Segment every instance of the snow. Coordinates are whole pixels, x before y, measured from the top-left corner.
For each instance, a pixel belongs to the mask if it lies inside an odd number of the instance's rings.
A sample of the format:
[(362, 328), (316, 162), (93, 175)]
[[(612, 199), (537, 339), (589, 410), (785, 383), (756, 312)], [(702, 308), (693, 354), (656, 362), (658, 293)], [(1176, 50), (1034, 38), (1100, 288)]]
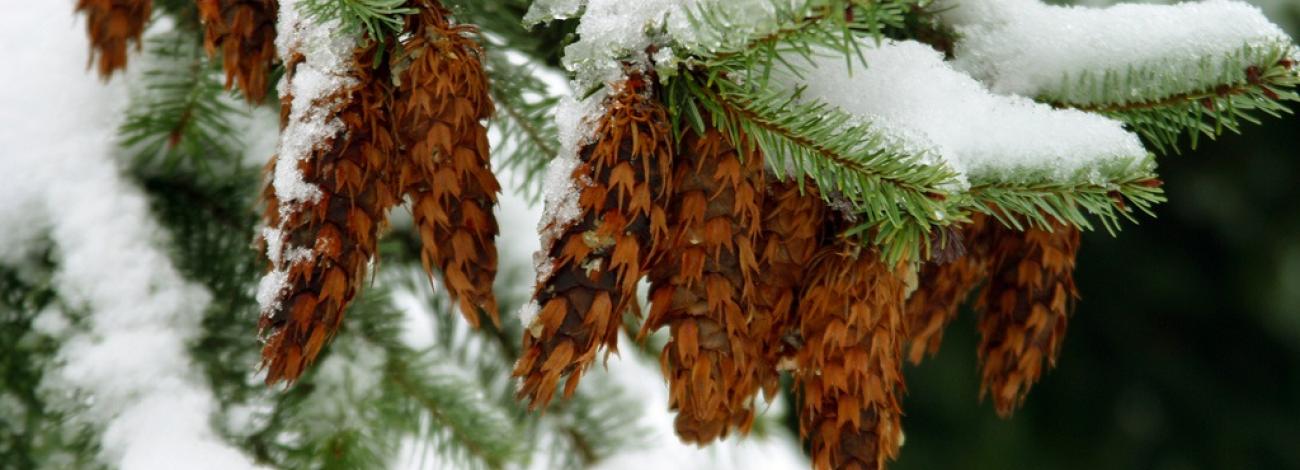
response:
[(856, 60), (851, 66), (839, 54), (825, 52), (806, 59), (793, 55), (786, 60), (806, 72), (803, 79), (784, 69), (772, 77), (776, 84), (792, 89), (803, 85), (803, 98), (836, 104), (843, 110), (863, 118), (889, 136), (915, 151), (930, 149), (948, 166), (973, 182), (992, 180), (1076, 180), (1080, 174), (1095, 181), (1103, 177), (1101, 170), (1121, 170), (1145, 159), (1147, 153), (1137, 136), (1125, 130), (1118, 121), (1075, 110), (1058, 110), (1023, 97), (994, 95), (976, 80), (952, 68), (938, 51), (914, 41), (885, 41), (878, 45), (869, 40), (861, 44), (866, 67)]
[[(1180, 76), (1184, 85), (1194, 89), (1213, 85), (1214, 75), (1206, 77), (1201, 68), (1222, 69), (1226, 58), (1247, 46), (1255, 48), (1287, 47), (1292, 41), (1255, 6), (1233, 0), (1210, 0), (1172, 5), (1124, 4), (1103, 8), (1050, 6), (1035, 0), (945, 0), (943, 20), (955, 27), (962, 38), (956, 45), (956, 67), (990, 84), (993, 91), (1036, 97), (1045, 95), (1072, 102), (1087, 103), (1098, 93), (1090, 86), (1077, 86), (1081, 76), (1103, 77), (1107, 72), (1122, 77), (1134, 69), (1153, 68), (1164, 75)], [(1130, 96), (1148, 96), (1168, 84), (1137, 81)]]
[[(200, 320), (211, 295), (183, 279), (167, 256), (144, 195), (121, 176), (112, 154), (117, 123), (126, 93), (122, 80), (104, 86), (84, 67), (88, 52), (82, 19), (73, 16), (74, 1), (33, 2), (0, 18), (0, 43), (13, 45), (2, 52), (8, 66), (0, 71), (0, 82), (5, 84), (0, 100), (0, 181), (0, 246), (27, 243), (34, 232), (50, 238), (59, 264), (53, 282), (67, 304), (86, 314), (84, 324), (72, 326), (41, 312), (43, 327), (68, 335), (57, 355), (59, 366), (47, 372), (41, 389), (50, 401), (72, 409), (87, 407), (80, 417), (103, 428), (100, 461), (125, 470), (174, 468), (176, 462), (187, 462), (187, 468), (235, 469), (255, 467), (250, 459), (221, 438), (208, 423), (218, 404), (186, 350), (200, 332)], [(21, 227), (15, 239), (9, 227)], [(4, 262), (11, 262), (13, 253), (7, 253)]]
[(527, 26), (531, 26), (555, 20), (561, 20), (571, 18), (577, 15), (586, 5), (587, 0), (534, 0), (523, 19), (523, 23)]
[[(353, 56), (357, 40), (355, 36), (340, 34), (339, 19), (322, 20), (306, 12), (308, 0), (280, 1), (278, 17), (276, 45), (281, 58), (302, 56), (302, 61), (295, 66), (292, 76), (286, 74), (278, 86), (281, 96), (292, 96), (288, 120), (280, 133), (275, 166), (271, 180), (279, 205), (281, 220), (287, 220), (297, 206), (318, 200), (322, 192), (313, 184), (306, 181), (300, 167), (317, 150), (330, 143), (345, 127), (335, 113), (347, 97), (342, 91), (358, 83), (352, 74)], [(274, 268), (260, 280), (256, 296), (262, 312), (267, 313), (277, 309), (287, 287), (288, 272), (294, 263), (311, 258), (310, 249), (303, 247), (284, 248), (286, 235), (275, 227), (263, 228), (267, 254)]]
[[(620, 75), (626, 63), (645, 68), (649, 61), (651, 50), (676, 46), (694, 54), (727, 49), (772, 31), (777, 27), (778, 5), (783, 5), (782, 11), (802, 2), (787, 0), (588, 0), (576, 32), (579, 39), (565, 49), (564, 64), (577, 75), (575, 90), (583, 90)], [(711, 12), (718, 23), (692, 21), (704, 11)]]
[(334, 114), (338, 92), (357, 83), (351, 74), (356, 37), (338, 33), (340, 27), (337, 19), (322, 22), (317, 18), (302, 11), (309, 2), (304, 0), (281, 1), (277, 27), (279, 34), (276, 41), (279, 55), (285, 59), (301, 53), (304, 60), (297, 65), (291, 78), (286, 75), (279, 85), (281, 95), (292, 95), (291, 111), (286, 125), (281, 134), (273, 183), (283, 214), (287, 214), (295, 203), (315, 201), (320, 195), (319, 189), (304, 181), (298, 163), (307, 159), (313, 151), (328, 142), (343, 129), (343, 124)]
[[(542, 182), (544, 210), (537, 219), (537, 232), (540, 236), (533, 254), (534, 282), (544, 282), (550, 277), (553, 264), (548, 254), (559, 237), (582, 216), (579, 201), (581, 190), (590, 181), (573, 179), (573, 173), (581, 166), (580, 155), (581, 148), (592, 139), (604, 109), (604, 102), (610, 94), (616, 77), (598, 86), (596, 91), (581, 99), (572, 96), (564, 80), (555, 74), (539, 71), (553, 93), (563, 95), (556, 106), (555, 117), (560, 148), (555, 158), (549, 163)], [(538, 306), (530, 301), (518, 314), (526, 329), (535, 318)], [(513, 206), (516, 214), (520, 213), (520, 203), (526, 207), (528, 203), (518, 200)]]

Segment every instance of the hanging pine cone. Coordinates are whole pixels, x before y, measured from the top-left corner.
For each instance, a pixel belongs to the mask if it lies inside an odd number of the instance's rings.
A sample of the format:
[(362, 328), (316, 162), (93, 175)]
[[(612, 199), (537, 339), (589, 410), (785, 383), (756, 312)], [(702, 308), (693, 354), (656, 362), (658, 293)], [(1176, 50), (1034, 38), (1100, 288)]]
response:
[(981, 396), (991, 395), (998, 414), (1006, 418), (1020, 405), (1031, 387), (1042, 374), (1043, 360), (1052, 367), (1066, 331), (1068, 314), (1078, 294), (1073, 279), (1073, 271), (1080, 240), (1079, 229), (1062, 224), (1055, 224), (1050, 231), (1034, 228), (1021, 232), (998, 226), (991, 230), (990, 238), (993, 242), (991, 278), (980, 297), (979, 306), (983, 313), (979, 320), (979, 328), (982, 336), (979, 348), (982, 372)]
[(91, 62), (98, 56), (98, 72), (101, 78), (108, 79), (115, 71), (126, 68), (128, 42), (134, 42), (139, 48), (141, 37), (152, 13), (152, 0), (78, 0), (77, 10), (85, 13), (87, 17), (87, 30), (92, 48)]
[(902, 268), (889, 265), (874, 251), (866, 251), (841, 240), (818, 254), (802, 298), (800, 328), (805, 342), (798, 354), (799, 368), (795, 376), (802, 393), (801, 434), (810, 440), (814, 467), (818, 469), (881, 469), (897, 454), (902, 438), (898, 395), (905, 390), (900, 368), (905, 284)]
[(959, 308), (973, 289), (988, 276), (990, 243), (988, 232), (998, 222), (983, 214), (972, 214), (971, 222), (961, 228), (958, 242), (964, 247), (962, 255), (946, 263), (932, 261), (922, 267), (918, 280), (918, 288), (907, 300), (906, 313), (909, 341), (909, 360), (914, 364), (919, 364), (926, 354), (937, 354), (945, 328), (955, 318)]
[[(267, 190), (266, 237), (272, 272), (263, 282), (282, 280), (282, 284), (268, 289), (273, 299), (265, 299), (260, 324), (266, 339), (262, 355), (268, 383), (296, 380), (338, 329), (345, 310), (367, 277), (369, 264), (376, 253), (380, 227), (386, 224), (386, 211), (397, 202), (396, 193), (388, 183), (395, 146), (389, 131), (391, 124), (386, 108), (389, 78), (386, 67), (374, 64), (380, 54), (376, 45), (357, 50), (350, 74), (353, 85), (344, 87), (325, 100), (311, 100), (312, 111), (292, 109), (295, 98), (287, 92), (282, 98), (282, 116), (286, 122), (318, 116), (331, 116), (341, 122), (341, 128), (325, 141), (313, 143), (309, 155), (297, 165), (303, 181), (320, 191), (316, 198), (286, 202), (273, 183)], [(296, 71), (304, 57), (296, 52), (287, 61), (286, 79), (292, 91)]]
[(260, 103), (265, 97), (268, 87), (268, 76), (276, 58), (276, 17), (279, 6), (277, 0), (197, 0), (198, 13), (204, 25), (204, 46), (210, 57), (220, 50), (226, 77), (225, 87), (229, 89), (236, 84), (249, 102)]
[(672, 337), (661, 354), (661, 367), (669, 385), (670, 407), (678, 412), (675, 422), (676, 432), (684, 441), (705, 444), (726, 435), (732, 426), (746, 433), (754, 418), (753, 402), (763, 363), (759, 340), (750, 326), (750, 305), (755, 296), (754, 282), (759, 273), (755, 250), (760, 225), (764, 174), (762, 155), (756, 151), (741, 152), (718, 131), (711, 128), (702, 135), (689, 131), (683, 138), (674, 168), (674, 193), (669, 203), (669, 239), (650, 271), (651, 307), (642, 334), (669, 325)]
[(807, 267), (822, 246), (827, 208), (814, 184), (809, 182), (802, 186), (794, 182), (770, 181), (764, 203), (760, 239), (757, 251), (760, 276), (756, 277), (751, 328), (762, 349), (765, 364), (760, 370), (760, 384), (766, 398), (771, 401), (779, 390), (780, 369), (783, 364), (793, 359), (799, 346), (797, 336), (792, 334), (792, 329), (797, 330), (799, 298), (806, 281)]
[(543, 244), (544, 262), (534, 297), (539, 310), (524, 334), (522, 353), (513, 374), (522, 378), (518, 396), (529, 398), (532, 409), (549, 403), (561, 378), (567, 377), (564, 394), (571, 395), (585, 369), (590, 366), (600, 345), (614, 352), (623, 312), (635, 306), (636, 286), (652, 254), (666, 237), (667, 228), (664, 204), (671, 191), (670, 177), (674, 145), (665, 107), (651, 96), (653, 80), (634, 72), (615, 86), (613, 94), (605, 101), (605, 113), (598, 124), (594, 139), (583, 147), (579, 156), (581, 162), (571, 175), (580, 191), (576, 199), (580, 214), (572, 225), (545, 229), (561, 233)]
[(436, 2), (419, 0), (407, 3), (419, 12), (407, 18), (407, 35), (396, 68), (399, 80), (394, 99), (394, 118), (403, 148), (403, 158), (396, 186), (413, 201), (413, 212), (423, 245), (421, 261), (431, 276), (434, 265), (442, 272), (447, 291), (458, 301), (463, 316), (477, 328), (481, 314), (487, 314), (495, 324), (499, 324), (497, 305), (492, 289), (497, 267), (495, 239), (499, 230), (493, 211), (500, 187), (490, 167), (487, 130), (482, 121), (493, 113), (486, 76), (482, 64), (483, 50), (473, 38), (478, 30), (470, 25), (451, 25), (448, 11)]

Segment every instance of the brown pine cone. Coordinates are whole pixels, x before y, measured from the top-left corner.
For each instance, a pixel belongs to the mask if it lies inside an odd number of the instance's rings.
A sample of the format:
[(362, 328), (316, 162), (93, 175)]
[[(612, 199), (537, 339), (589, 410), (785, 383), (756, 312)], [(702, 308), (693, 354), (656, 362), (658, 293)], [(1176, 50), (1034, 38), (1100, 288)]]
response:
[(902, 439), (899, 398), (905, 387), (900, 370), (903, 338), (904, 268), (887, 265), (874, 251), (865, 251), (842, 240), (817, 254), (801, 302), (800, 329), (805, 342), (798, 354), (799, 369), (794, 376), (802, 391), (801, 434), (810, 441), (814, 469), (879, 469), (896, 456)]
[(761, 216), (764, 170), (761, 152), (749, 151), (743, 154), (720, 132), (712, 128), (702, 135), (690, 131), (684, 136), (674, 170), (674, 193), (669, 203), (669, 240), (649, 272), (651, 308), (642, 335), (668, 325), (672, 335), (661, 355), (661, 367), (669, 386), (670, 408), (679, 411), (674, 424), (681, 440), (703, 445), (726, 435), (732, 426), (746, 433), (754, 418), (753, 402), (763, 364), (760, 341), (750, 326), (750, 305), (755, 296), (754, 282), (759, 273), (755, 250)]
[(1080, 240), (1079, 229), (1062, 224), (1055, 224), (1051, 231), (1035, 228), (1020, 232), (999, 226), (991, 229), (992, 263), (990, 282), (980, 294), (979, 307), (983, 313), (979, 320), (979, 328), (982, 336), (979, 351), (982, 368), (981, 396), (991, 395), (998, 414), (1006, 418), (1022, 403), (1030, 388), (1041, 377), (1044, 358), (1050, 368), (1055, 365), (1055, 358), (1065, 335), (1069, 313), (1078, 295), (1072, 276)]
[(651, 96), (653, 79), (632, 72), (605, 101), (605, 113), (597, 125), (594, 139), (580, 150), (579, 163), (570, 176), (579, 190), (577, 204), (580, 214), (572, 224), (545, 228), (560, 233), (553, 237), (544, 237), (542, 265), (533, 302), (538, 309), (524, 336), (522, 353), (513, 373), (522, 380), (517, 396), (530, 399), (530, 409), (548, 404), (562, 378), (567, 378), (564, 391), (566, 397), (575, 390), (583, 372), (591, 365), (600, 346), (615, 352), (622, 313), (635, 306), (636, 283), (643, 275), (650, 256), (665, 239), (667, 230), (664, 204), (671, 191), (670, 173), (674, 146), (665, 106)]
[(236, 84), (249, 102), (260, 103), (265, 97), (268, 87), (268, 77), (276, 59), (276, 19), (279, 6), (277, 0), (197, 0), (198, 13), (204, 25), (204, 46), (210, 57), (220, 50), (226, 77), (225, 87), (229, 89)]
[(492, 289), (497, 267), (497, 253), (494, 241), (499, 231), (493, 211), (500, 187), (490, 165), (487, 130), (482, 121), (492, 115), (493, 107), (488, 91), (488, 81), (482, 65), (483, 50), (473, 38), (478, 28), (450, 23), (447, 10), (435, 1), (415, 0), (407, 3), (419, 11), (407, 18), (408, 37), (403, 41), (401, 54), (397, 59), (398, 83), (392, 108), (404, 155), (396, 186), (413, 201), (413, 212), (423, 245), (421, 260), (431, 277), (434, 265), (442, 272), (444, 284), (453, 299), (458, 301), (462, 315), (477, 328), (481, 314), (487, 314), (494, 324), (499, 324), (497, 302)]
[(914, 364), (919, 364), (926, 354), (933, 355), (937, 353), (942, 339), (944, 329), (957, 315), (959, 308), (974, 288), (988, 277), (989, 261), (988, 227), (999, 223), (985, 215), (976, 213), (972, 215), (970, 224), (963, 226), (958, 233), (965, 253), (948, 263), (929, 262), (921, 268), (916, 291), (908, 298), (905, 313), (909, 339), (909, 360)]
[(769, 184), (764, 203), (763, 219), (757, 252), (760, 276), (756, 277), (751, 326), (763, 352), (764, 366), (761, 370), (761, 387), (768, 401), (774, 398), (780, 387), (778, 370), (782, 363), (792, 360), (799, 346), (797, 336), (792, 334), (798, 325), (797, 308), (806, 280), (807, 269), (824, 240), (827, 207), (814, 184), (808, 182), (801, 186), (796, 182), (782, 182), (773, 180)]
[[(271, 185), (267, 188), (266, 237), (272, 272), (263, 282), (275, 283), (277, 274), (283, 276), (283, 284), (272, 286), (265, 301), (259, 325), (266, 337), (262, 357), (269, 385), (282, 380), (295, 381), (311, 363), (339, 327), (345, 310), (367, 277), (369, 263), (375, 255), (380, 227), (386, 224), (386, 211), (397, 202), (395, 191), (388, 182), (395, 149), (386, 108), (388, 76), (386, 68), (372, 65), (378, 56), (376, 45), (357, 50), (350, 74), (355, 83), (322, 100), (314, 100), (312, 113), (334, 117), (343, 127), (326, 140), (313, 143), (309, 155), (297, 165), (303, 179), (320, 193), (312, 199), (289, 201)], [(302, 117), (292, 111), (293, 95), (282, 96), (282, 114), (287, 122)], [(303, 56), (296, 54), (287, 62), (287, 79), (291, 83)]]
[(139, 47), (142, 34), (149, 21), (152, 10), (152, 0), (78, 0), (77, 10), (85, 12), (87, 16), (87, 30), (92, 48), (91, 61), (98, 55), (98, 72), (101, 78), (108, 79), (115, 71), (126, 68), (128, 43), (133, 42)]

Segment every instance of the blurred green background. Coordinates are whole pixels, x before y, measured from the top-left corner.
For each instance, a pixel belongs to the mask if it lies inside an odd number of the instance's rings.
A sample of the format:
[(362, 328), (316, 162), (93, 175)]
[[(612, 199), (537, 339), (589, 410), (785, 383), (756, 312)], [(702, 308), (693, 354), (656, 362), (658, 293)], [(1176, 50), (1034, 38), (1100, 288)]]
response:
[[(1083, 297), (1072, 319), (1058, 365), (1032, 390), (1024, 407), (1010, 420), (998, 420), (989, 402), (979, 402), (975, 315), (967, 311), (947, 330), (939, 356), (907, 370), (908, 393), (904, 401), (906, 444), (894, 469), (1300, 469), (1300, 118), (1291, 116), (1245, 129), (1245, 136), (1230, 135), (1162, 160), (1160, 171), (1170, 201), (1157, 208), (1158, 218), (1144, 218), (1114, 238), (1103, 232), (1085, 234), (1076, 276)], [(1269, 10), (1279, 21), (1300, 24), (1300, 0)]]

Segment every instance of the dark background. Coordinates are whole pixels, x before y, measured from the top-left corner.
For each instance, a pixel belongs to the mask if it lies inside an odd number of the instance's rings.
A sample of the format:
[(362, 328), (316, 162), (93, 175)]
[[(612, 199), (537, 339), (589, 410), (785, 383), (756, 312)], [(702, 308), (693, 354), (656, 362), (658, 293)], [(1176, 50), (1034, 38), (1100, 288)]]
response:
[[(1113, 238), (1103, 231), (1085, 234), (1076, 276), (1083, 297), (1073, 315), (1057, 366), (1032, 390), (1024, 407), (1010, 421), (997, 418), (989, 402), (979, 402), (975, 315), (967, 311), (947, 330), (939, 356), (907, 370), (908, 392), (904, 402), (906, 442), (894, 469), (1300, 469), (1300, 118), (1293, 116), (1244, 129), (1244, 135), (1227, 135), (1181, 154), (1161, 158), (1161, 173), (1169, 201), (1156, 208), (1157, 218), (1142, 218)], [(1300, 24), (1300, 15), (1292, 14), (1291, 24)]]

